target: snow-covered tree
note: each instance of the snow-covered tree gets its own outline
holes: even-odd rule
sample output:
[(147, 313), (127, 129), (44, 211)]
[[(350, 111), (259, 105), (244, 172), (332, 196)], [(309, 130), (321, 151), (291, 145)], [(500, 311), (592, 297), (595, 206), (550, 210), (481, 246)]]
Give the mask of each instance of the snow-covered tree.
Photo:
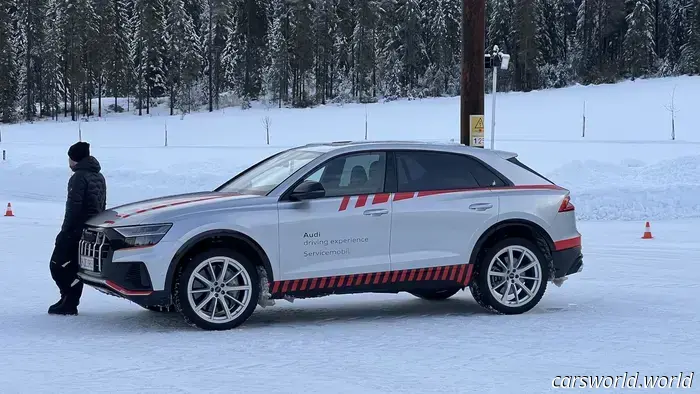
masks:
[(168, 0), (168, 7), (169, 11), (166, 24), (165, 39), (167, 46), (166, 50), (167, 68), (166, 84), (170, 100), (170, 115), (174, 114), (174, 109), (178, 108), (183, 113), (191, 111), (194, 104), (194, 86), (202, 63), (201, 52), (199, 46), (199, 38), (195, 30), (193, 22), (190, 16), (185, 10), (183, 0)]
[(626, 19), (628, 27), (624, 42), (624, 58), (626, 66), (633, 78), (640, 77), (651, 70), (656, 55), (655, 50), (654, 35), (655, 23), (653, 14), (648, 0), (635, 0), (633, 9)]
[(13, 25), (10, 12), (13, 8), (13, 0), (0, 0), (0, 121), (4, 123), (9, 123), (15, 121), (17, 115), (16, 110), (18, 91), (17, 67), (15, 53), (14, 43), (12, 39)]
[(686, 6), (685, 10), (688, 16), (687, 40), (681, 47), (679, 70), (683, 73), (694, 74), (700, 74), (700, 0), (692, 0), (692, 3)]

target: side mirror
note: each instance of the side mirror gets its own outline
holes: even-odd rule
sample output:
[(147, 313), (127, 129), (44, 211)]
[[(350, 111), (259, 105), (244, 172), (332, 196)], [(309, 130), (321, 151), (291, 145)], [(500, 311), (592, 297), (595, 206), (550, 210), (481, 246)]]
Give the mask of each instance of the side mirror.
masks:
[(293, 201), (298, 201), (315, 199), (325, 197), (325, 190), (322, 184), (318, 182), (312, 181), (305, 181), (296, 187), (290, 195), (289, 198)]

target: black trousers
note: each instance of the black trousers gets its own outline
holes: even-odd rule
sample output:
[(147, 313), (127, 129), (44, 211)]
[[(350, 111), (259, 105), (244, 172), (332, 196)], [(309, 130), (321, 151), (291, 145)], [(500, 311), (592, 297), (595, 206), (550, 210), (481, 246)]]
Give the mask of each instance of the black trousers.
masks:
[(61, 297), (67, 306), (78, 306), (83, 290), (83, 282), (78, 278), (77, 274), (79, 270), (78, 255), (78, 242), (71, 241), (57, 243), (52, 254), (50, 264), (50, 271), (52, 277), (60, 291)]

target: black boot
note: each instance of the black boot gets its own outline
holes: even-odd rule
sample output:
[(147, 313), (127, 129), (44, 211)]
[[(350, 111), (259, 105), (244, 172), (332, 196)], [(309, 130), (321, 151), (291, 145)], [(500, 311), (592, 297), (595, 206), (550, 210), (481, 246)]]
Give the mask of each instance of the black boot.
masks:
[(64, 296), (60, 296), (62, 297), (55, 303), (49, 307), (48, 312), (50, 314), (56, 313), (54, 312), (59, 309), (61, 305), (65, 300), (65, 298)]
[(48, 311), (49, 314), (58, 315), (78, 315), (77, 307), (72, 303), (67, 302), (66, 298), (62, 298), (60, 301), (50, 307)]

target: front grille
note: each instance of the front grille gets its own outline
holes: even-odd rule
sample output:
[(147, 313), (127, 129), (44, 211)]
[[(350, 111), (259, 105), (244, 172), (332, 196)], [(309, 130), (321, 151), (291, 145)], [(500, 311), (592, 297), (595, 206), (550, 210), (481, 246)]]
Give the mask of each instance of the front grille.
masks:
[(84, 257), (93, 258), (94, 271), (98, 272), (102, 272), (102, 265), (108, 258), (110, 251), (110, 244), (104, 232), (90, 229), (84, 229), (81, 240), (79, 244), (79, 256)]

